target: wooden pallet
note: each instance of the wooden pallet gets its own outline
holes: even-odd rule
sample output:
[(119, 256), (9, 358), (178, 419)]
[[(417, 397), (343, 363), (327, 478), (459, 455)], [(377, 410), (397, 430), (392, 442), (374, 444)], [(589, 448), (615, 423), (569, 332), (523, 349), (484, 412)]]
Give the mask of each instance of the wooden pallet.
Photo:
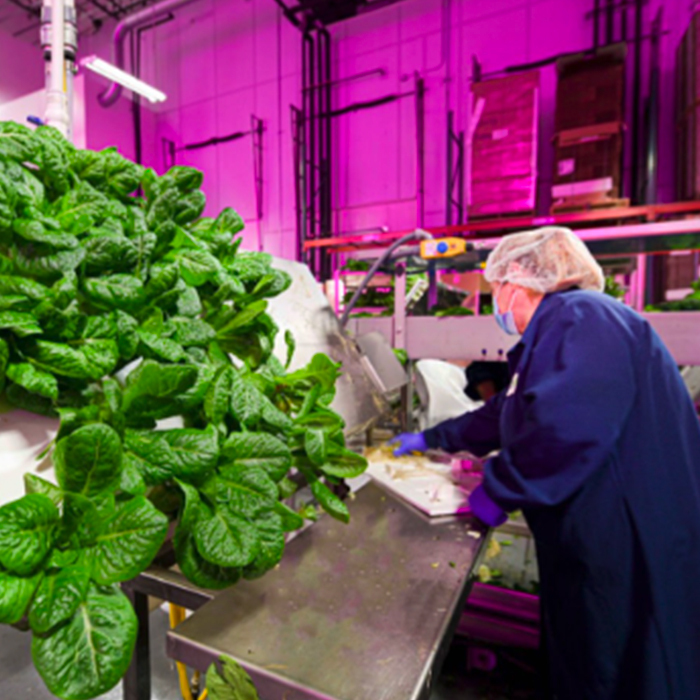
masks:
[(618, 198), (612, 197), (604, 193), (597, 193), (567, 197), (555, 201), (550, 208), (550, 214), (555, 214), (567, 212), (571, 212), (586, 211), (594, 209), (601, 209), (621, 207), (628, 207), (630, 203), (629, 198)]

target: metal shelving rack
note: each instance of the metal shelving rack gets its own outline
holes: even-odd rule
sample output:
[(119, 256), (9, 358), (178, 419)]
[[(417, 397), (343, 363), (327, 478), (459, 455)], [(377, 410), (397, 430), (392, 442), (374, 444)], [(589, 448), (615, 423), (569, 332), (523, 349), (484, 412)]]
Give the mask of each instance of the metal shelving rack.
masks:
[[(451, 317), (407, 316), (405, 309), (405, 276), (397, 275), (395, 279), (395, 303), (393, 316), (351, 319), (347, 328), (358, 336), (374, 331), (381, 333), (393, 347), (405, 349), (410, 359), (483, 360), (504, 360), (507, 352), (514, 343), (513, 338), (503, 333), (489, 316)], [(641, 312), (645, 304), (646, 256), (667, 253), (673, 250), (700, 250), (700, 217), (670, 221), (655, 221), (600, 228), (579, 229), (577, 233), (600, 258), (613, 259), (621, 258), (636, 259), (636, 271), (632, 276), (631, 305)], [(679, 365), (700, 365), (700, 312), (643, 313), (662, 338)], [(464, 227), (449, 227), (453, 232), (477, 234), (466, 236), (483, 259), (502, 237), (491, 233), (482, 223), (479, 231), (470, 231)], [(636, 217), (642, 208), (648, 218), (657, 219), (672, 212), (694, 213), (700, 210), (700, 202), (684, 205), (662, 205), (632, 208)], [(377, 241), (339, 242), (333, 247), (336, 252), (377, 246)], [(395, 234), (390, 234), (381, 241), (392, 240)]]

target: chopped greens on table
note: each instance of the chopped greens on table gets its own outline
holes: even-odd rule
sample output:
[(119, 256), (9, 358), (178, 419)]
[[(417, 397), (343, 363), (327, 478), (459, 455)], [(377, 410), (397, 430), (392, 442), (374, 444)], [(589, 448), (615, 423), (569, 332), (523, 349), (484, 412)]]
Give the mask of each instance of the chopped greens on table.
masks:
[[(52, 694), (67, 700), (83, 700), (105, 693), (120, 680), (131, 660), (137, 631), (136, 615), (118, 585), (145, 570), (161, 547), (172, 523), (178, 566), (192, 583), (215, 590), (264, 574), (282, 559), (286, 532), (300, 528), (315, 510), (293, 511), (282, 502), (297, 486), (286, 476), (292, 467), (302, 474), (320, 506), (333, 517), (347, 522), (349, 510), (328, 485), (364, 472), (366, 460), (345, 448), (342, 419), (330, 408), (340, 368), (325, 355), (316, 355), (308, 366), (290, 373), (272, 353), (277, 327), (267, 310), (267, 299), (283, 293), (292, 281), (286, 273), (273, 268), (269, 254), (238, 252), (243, 220), (228, 207), (215, 218), (203, 218), (202, 174), (194, 168), (176, 166), (160, 177), (109, 149), (98, 152), (76, 149), (49, 126), (32, 130), (12, 122), (0, 123), (0, 388), (12, 406), (60, 419), (60, 428), (51, 448), (58, 486), (33, 475), (26, 476), (26, 496), (0, 508), (0, 623), (16, 624), (26, 617), (33, 635), (32, 652), (36, 667)], [(157, 420), (181, 416), (184, 428), (159, 429)], [(295, 340), (287, 333), (288, 364)]]

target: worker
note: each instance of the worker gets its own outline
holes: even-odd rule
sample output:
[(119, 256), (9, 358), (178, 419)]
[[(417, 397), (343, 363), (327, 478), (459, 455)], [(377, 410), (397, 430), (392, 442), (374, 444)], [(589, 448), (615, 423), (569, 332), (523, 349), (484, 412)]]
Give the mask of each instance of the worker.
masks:
[(467, 450), (479, 456), (497, 452), (485, 463), (483, 483), (470, 496), (471, 511), (491, 527), (504, 523), (507, 512), (521, 510), (535, 538), (540, 577), (542, 627), (548, 653), (550, 686), (557, 700), (698, 700), (700, 693), (700, 430), (694, 408), (674, 361), (653, 328), (633, 310), (601, 293), (604, 285), (603, 273), (582, 242), (569, 229), (550, 227), (505, 237), (489, 256), (484, 276), (492, 285), (497, 323), (508, 333), (522, 336), (508, 355), (511, 379), (508, 387), (476, 411), (445, 421), (422, 433), (399, 435), (395, 455), (437, 447), (449, 452)]

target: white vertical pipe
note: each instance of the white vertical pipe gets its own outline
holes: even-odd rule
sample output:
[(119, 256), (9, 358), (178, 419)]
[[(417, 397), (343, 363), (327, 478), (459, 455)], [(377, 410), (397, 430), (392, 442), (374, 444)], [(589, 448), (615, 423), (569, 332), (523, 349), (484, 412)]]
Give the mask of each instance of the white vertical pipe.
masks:
[(64, 0), (51, 0), (51, 23), (52, 27), (51, 56), (51, 76), (50, 85), (47, 96), (47, 106), (45, 118), (46, 124), (55, 127), (65, 136), (68, 130), (68, 117), (66, 99), (64, 88), (64, 37), (65, 7)]
[[(74, 140), (73, 128), (74, 118), (74, 100), (75, 60), (75, 51), (77, 51), (77, 26), (75, 29), (74, 41), (75, 45), (67, 52), (65, 50), (68, 46), (64, 48), (64, 56), (68, 53), (73, 57), (71, 60), (66, 60), (64, 68), (65, 72), (65, 93), (66, 117), (67, 121), (66, 136), (72, 143)], [(76, 22), (75, 15), (75, 0), (64, 0), (66, 12), (70, 11), (74, 22)], [(66, 25), (65, 30), (69, 29)], [(64, 42), (66, 37), (64, 33)]]

